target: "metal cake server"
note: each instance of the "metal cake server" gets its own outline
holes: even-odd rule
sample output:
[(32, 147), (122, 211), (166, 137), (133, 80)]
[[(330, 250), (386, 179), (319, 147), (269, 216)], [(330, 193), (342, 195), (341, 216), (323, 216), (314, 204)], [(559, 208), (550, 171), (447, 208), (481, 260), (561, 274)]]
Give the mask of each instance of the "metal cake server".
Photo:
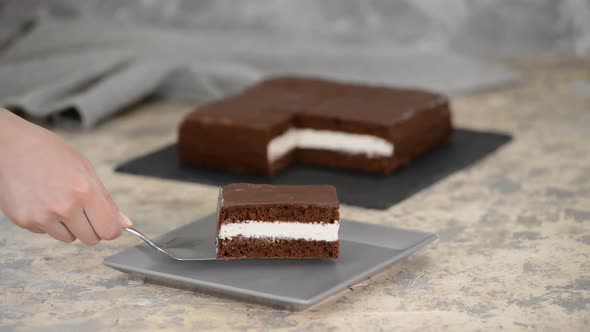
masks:
[(214, 241), (204, 240), (206, 239), (175, 238), (163, 245), (157, 244), (137, 229), (132, 227), (124, 229), (129, 233), (141, 239), (152, 248), (178, 261), (198, 261), (217, 260)]

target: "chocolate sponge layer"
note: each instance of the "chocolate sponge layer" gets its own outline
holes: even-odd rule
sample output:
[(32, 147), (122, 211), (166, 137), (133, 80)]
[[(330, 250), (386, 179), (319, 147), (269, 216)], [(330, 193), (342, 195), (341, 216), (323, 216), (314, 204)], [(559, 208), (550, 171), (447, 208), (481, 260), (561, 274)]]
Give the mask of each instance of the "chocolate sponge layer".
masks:
[(218, 240), (218, 245), (217, 258), (233, 259), (254, 258), (307, 258), (320, 259), (327, 258), (331, 259), (338, 258), (339, 254), (339, 241), (326, 242), (326, 241), (288, 240), (280, 239), (263, 239), (241, 238)]
[(238, 207), (224, 208), (219, 211), (219, 217), (222, 223), (229, 223), (240, 222), (245, 220), (262, 221), (294, 221), (302, 223), (333, 223), (339, 219), (339, 212), (337, 208), (309, 206), (301, 206), (275, 205), (277, 206), (255, 207)]

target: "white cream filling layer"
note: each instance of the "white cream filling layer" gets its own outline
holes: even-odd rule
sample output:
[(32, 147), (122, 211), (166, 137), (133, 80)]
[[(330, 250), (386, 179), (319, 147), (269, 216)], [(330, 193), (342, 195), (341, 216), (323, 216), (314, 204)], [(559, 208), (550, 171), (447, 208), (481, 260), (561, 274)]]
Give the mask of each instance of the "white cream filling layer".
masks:
[(279, 221), (271, 222), (267, 222), (248, 220), (238, 223), (225, 223), (220, 226), (218, 237), (220, 239), (230, 239), (234, 237), (241, 236), (245, 238), (264, 238), (287, 239), (302, 239), (310, 241), (326, 241), (330, 242), (338, 240), (339, 221), (337, 221), (331, 224), (327, 223), (315, 223), (283, 222)]
[(326, 130), (320, 130), (305, 128), (291, 128), (283, 134), (272, 139), (267, 147), (267, 154), (269, 162), (273, 162), (296, 148), (326, 150), (340, 152), (350, 154), (359, 154), (366, 155), (370, 157), (393, 157), (394, 147), (392, 143), (382, 138), (376, 136), (350, 133)]

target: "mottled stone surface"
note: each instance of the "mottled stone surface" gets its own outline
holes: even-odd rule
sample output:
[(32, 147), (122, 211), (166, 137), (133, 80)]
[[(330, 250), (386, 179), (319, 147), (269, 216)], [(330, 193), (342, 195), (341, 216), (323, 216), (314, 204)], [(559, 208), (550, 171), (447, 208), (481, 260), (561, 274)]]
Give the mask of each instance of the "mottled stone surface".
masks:
[[(0, 219), (0, 331), (59, 330), (178, 330), (213, 329), (268, 330), (273, 329), (322, 331), (343, 329), (392, 330), (498, 330), (586, 330), (590, 329), (590, 143), (590, 96), (571, 83), (590, 78), (590, 60), (561, 58), (519, 62), (510, 64), (524, 74), (524, 84), (518, 87), (453, 99), (456, 124), (466, 127), (506, 131), (514, 135), (514, 141), (473, 167), (452, 176), (385, 211), (343, 206), (343, 217), (381, 224), (439, 232), (441, 241), (419, 252), (382, 280), (348, 292), (337, 301), (304, 312), (294, 313), (148, 284), (101, 265), (102, 258), (138, 242), (129, 236), (90, 249), (79, 244), (63, 245), (46, 237), (26, 232)], [(174, 141), (177, 122), (191, 108), (180, 105), (149, 103), (119, 116), (114, 120), (86, 134), (60, 132), (69, 143), (85, 152), (94, 163), (116, 201), (147, 234), (160, 234), (214, 211), (217, 188), (116, 174), (112, 166), (128, 158)]]

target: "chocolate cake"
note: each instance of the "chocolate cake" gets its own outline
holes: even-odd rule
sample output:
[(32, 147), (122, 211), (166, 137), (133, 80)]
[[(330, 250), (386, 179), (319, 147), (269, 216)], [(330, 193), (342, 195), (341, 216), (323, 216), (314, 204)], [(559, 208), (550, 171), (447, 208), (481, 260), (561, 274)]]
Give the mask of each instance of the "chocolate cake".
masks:
[(231, 184), (220, 189), (218, 207), (217, 257), (226, 259), (251, 258), (337, 258), (339, 254), (338, 232), (339, 228), (339, 203), (335, 188), (331, 186), (284, 186), (241, 184)]
[(204, 105), (185, 117), (179, 129), (179, 157), (185, 165), (213, 167), (238, 172), (250, 172), (272, 175), (296, 161), (308, 164), (388, 174), (427, 151), (448, 141), (451, 134), (451, 115), (447, 98), (441, 95), (420, 90), (391, 88), (340, 83), (322, 80), (290, 77), (281, 77), (264, 81), (236, 95)]

